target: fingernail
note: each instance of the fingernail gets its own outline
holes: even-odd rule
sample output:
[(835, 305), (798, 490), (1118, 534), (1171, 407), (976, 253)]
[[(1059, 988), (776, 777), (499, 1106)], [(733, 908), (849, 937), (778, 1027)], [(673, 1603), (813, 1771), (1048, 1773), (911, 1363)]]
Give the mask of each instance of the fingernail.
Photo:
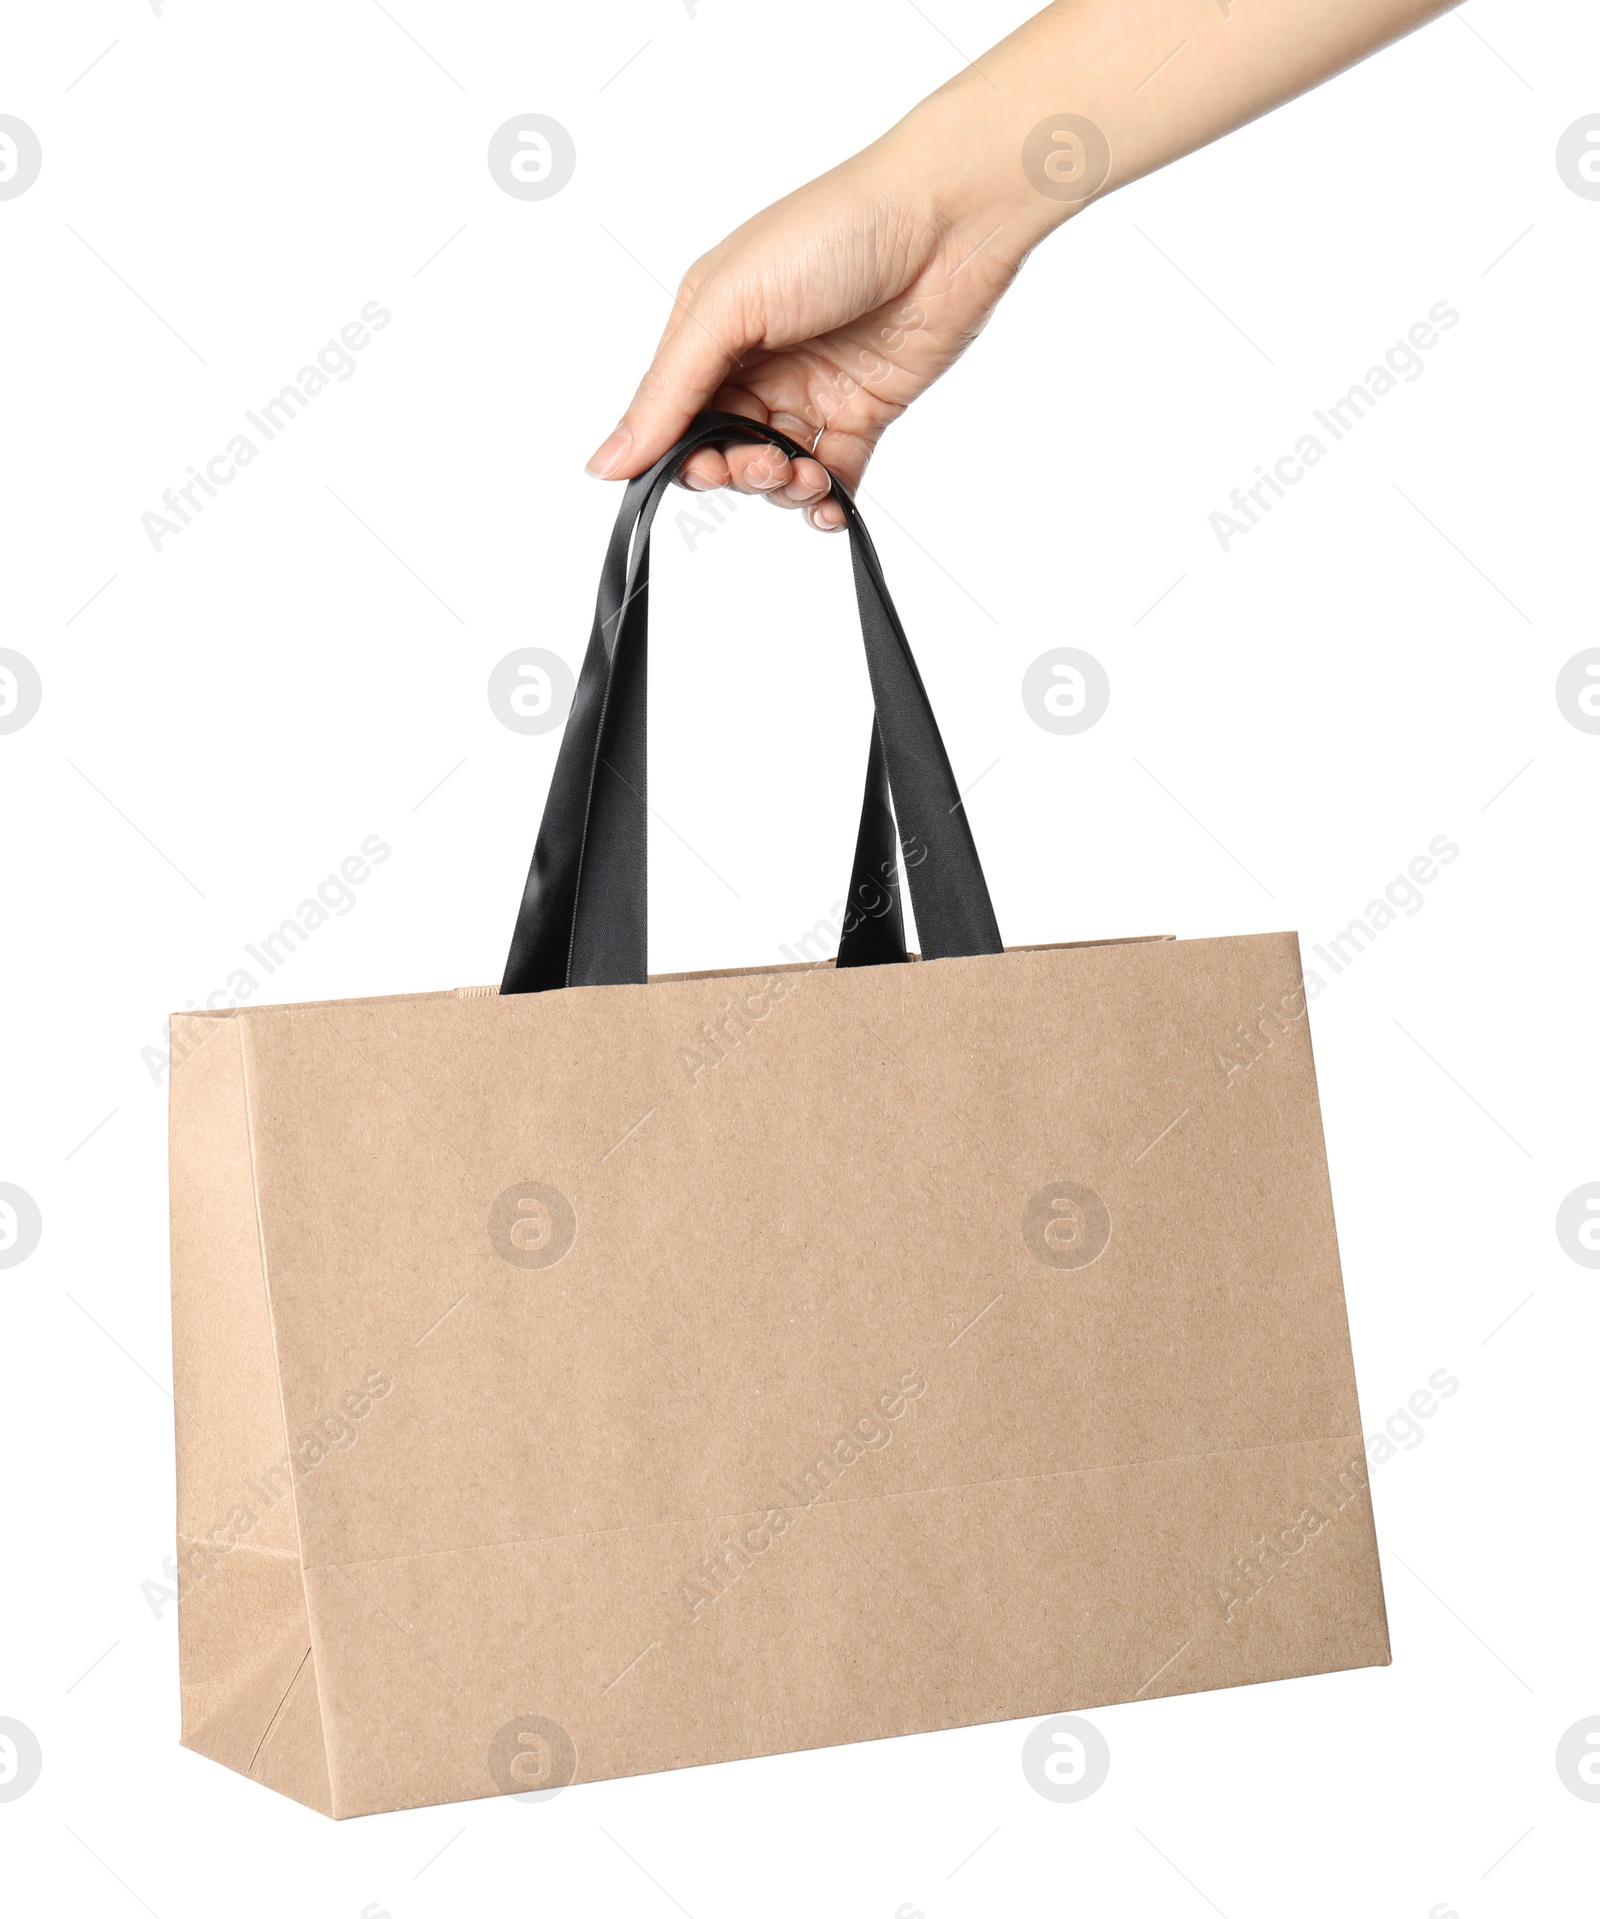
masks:
[(716, 484), (695, 473), (685, 474), (684, 485), (691, 490), (716, 490)]
[(592, 476), (604, 479), (612, 477), (618, 467), (624, 460), (632, 442), (632, 434), (625, 424), (620, 424), (601, 445), (587, 463), (586, 470)]

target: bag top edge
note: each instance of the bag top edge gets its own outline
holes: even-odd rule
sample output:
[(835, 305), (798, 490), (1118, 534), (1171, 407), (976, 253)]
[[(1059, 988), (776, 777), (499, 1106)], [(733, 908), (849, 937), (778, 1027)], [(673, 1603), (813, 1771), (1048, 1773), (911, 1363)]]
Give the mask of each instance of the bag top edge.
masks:
[[(501, 998), (497, 985), (475, 985), (404, 993), (245, 1005), (219, 1009), (189, 1009), (169, 1015), (173, 1019), (233, 1019), (315, 1011), (356, 1003), (375, 1006), (454, 1000), (462, 1002)], [(977, 956), (983, 960), (1062, 952), (1085, 952), (1146, 945), (1203, 944), (1212, 938), (1249, 939), (1298, 938), (1292, 930), (1182, 939), (1174, 934), (1133, 935), (1116, 938), (1008, 946), (1001, 955)], [(648, 986), (715, 980), (776, 976), (836, 969), (833, 958), (822, 960), (649, 975)], [(569, 991), (611, 991), (612, 987), (565, 988)], [(913, 954), (909, 958), (922, 965), (921, 955)], [(515, 997), (539, 998), (543, 995), (520, 995)]]

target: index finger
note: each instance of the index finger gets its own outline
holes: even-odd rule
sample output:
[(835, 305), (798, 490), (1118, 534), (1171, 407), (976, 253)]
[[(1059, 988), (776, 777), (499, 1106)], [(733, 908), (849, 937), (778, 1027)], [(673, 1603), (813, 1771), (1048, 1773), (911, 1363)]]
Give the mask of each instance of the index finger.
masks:
[(644, 471), (675, 444), (698, 413), (706, 407), (738, 363), (746, 342), (731, 330), (732, 314), (718, 315), (715, 303), (699, 300), (680, 302), (681, 311), (664, 335), (630, 405), (616, 429), (591, 458), (587, 470), (599, 478), (630, 478)]

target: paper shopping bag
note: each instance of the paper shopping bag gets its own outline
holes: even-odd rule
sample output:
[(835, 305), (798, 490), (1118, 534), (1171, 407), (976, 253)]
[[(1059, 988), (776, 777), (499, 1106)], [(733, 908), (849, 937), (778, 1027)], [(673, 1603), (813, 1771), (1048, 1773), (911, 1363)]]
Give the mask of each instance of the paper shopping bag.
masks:
[[(1298, 949), (1292, 934), (1003, 950), (958, 792), (870, 542), (846, 499), (875, 713), (847, 922), (837, 962), (649, 979), (645, 951), (645, 614), (650, 516), (695, 446), (781, 435), (710, 415), (627, 495), (501, 987), (173, 1017), (171, 1164), (183, 1742), (336, 1817), (1388, 1662), (1388, 1643)], [(901, 867), (922, 951), (905, 952)]]

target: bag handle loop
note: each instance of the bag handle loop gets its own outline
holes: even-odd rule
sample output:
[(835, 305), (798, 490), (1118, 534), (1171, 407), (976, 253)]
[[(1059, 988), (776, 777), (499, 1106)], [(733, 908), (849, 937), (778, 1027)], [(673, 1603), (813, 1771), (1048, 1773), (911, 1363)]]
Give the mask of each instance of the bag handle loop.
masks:
[[(627, 486), (602, 569), (595, 619), (539, 830), (500, 991), (510, 994), (586, 984), (644, 983), (647, 977), (647, 670), (650, 527), (668, 486), (691, 455), (702, 447), (767, 442), (800, 459), (809, 453), (777, 429), (732, 414), (700, 414), (677, 445)], [(1001, 952), (1001, 940), (970, 827), (929, 701), (859, 510), (842, 481), (830, 473), (831, 493), (845, 511), (858, 606), (875, 710), (862, 812), (839, 965), (880, 964), (906, 959), (896, 856), (903, 853), (924, 959)]]

